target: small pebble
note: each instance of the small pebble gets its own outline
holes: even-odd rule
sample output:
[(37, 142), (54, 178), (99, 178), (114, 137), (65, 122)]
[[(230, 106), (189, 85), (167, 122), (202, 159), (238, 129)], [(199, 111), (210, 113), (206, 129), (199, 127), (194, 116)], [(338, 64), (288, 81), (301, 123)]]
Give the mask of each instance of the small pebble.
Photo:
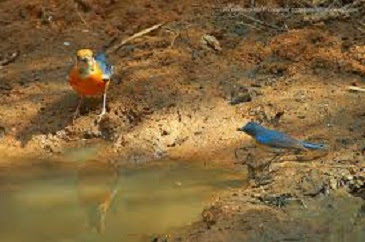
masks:
[(333, 178), (331, 179), (330, 180), (330, 187), (332, 190), (336, 190), (338, 186), (337, 180)]
[(0, 139), (4, 137), (5, 137), (5, 128), (1, 126), (0, 127)]
[(63, 42), (64, 46), (70, 46), (70, 42)]
[(181, 185), (183, 184), (179, 181), (175, 182), (175, 185), (179, 187), (183, 186)]
[(346, 175), (346, 180), (349, 181), (353, 180), (354, 177), (352, 175), (348, 175), (347, 177)]

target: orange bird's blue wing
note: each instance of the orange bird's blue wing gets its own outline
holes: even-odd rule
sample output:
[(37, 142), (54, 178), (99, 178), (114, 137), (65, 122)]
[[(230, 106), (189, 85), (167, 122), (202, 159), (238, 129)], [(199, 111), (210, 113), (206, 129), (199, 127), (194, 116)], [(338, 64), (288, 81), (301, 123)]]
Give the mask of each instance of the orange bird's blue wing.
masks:
[(96, 55), (95, 59), (98, 65), (101, 70), (103, 75), (102, 76), (103, 80), (107, 81), (110, 80), (113, 74), (113, 67), (108, 63), (107, 59), (106, 54), (102, 53), (100, 53)]

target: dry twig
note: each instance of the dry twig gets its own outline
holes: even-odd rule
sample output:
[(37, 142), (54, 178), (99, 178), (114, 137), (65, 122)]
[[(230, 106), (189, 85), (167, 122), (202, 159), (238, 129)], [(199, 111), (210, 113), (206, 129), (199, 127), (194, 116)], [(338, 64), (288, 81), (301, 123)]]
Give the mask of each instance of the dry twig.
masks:
[(74, 0), (78, 5), (82, 7), (83, 11), (87, 12), (88, 11), (92, 10), (92, 7), (90, 3), (84, 0)]
[(14, 61), (16, 61), (14, 60), (18, 57), (19, 53), (17, 52), (15, 52), (11, 54), (8, 58), (4, 58), (4, 60), (0, 61), (0, 69), (4, 66), (9, 64)]
[(274, 29), (278, 31), (283, 31), (285, 30), (274, 25), (269, 24), (265, 22), (250, 16), (242, 14), (241, 16), (242, 16), (247, 19), (260, 25)]
[(365, 92), (365, 89), (363, 88), (358, 87), (354, 86), (349, 86), (347, 89), (350, 91), (354, 91)]
[(137, 38), (147, 34), (159, 28), (165, 24), (163, 23), (159, 23), (161, 24), (157, 24), (149, 28), (143, 30), (131, 36), (126, 39), (123, 40), (116, 46), (115, 47), (108, 50), (107, 53), (111, 53), (115, 52), (121, 48), (122, 46), (131, 41)]
[(361, 32), (363, 34), (365, 34), (365, 27), (364, 29), (361, 27), (359, 27), (355, 26), (354, 28)]
[(85, 20), (82, 16), (78, 9), (78, 5), (76, 0), (75, 1), (75, 5), (74, 5), (76, 12), (78, 15), (78, 16), (83, 23), (89, 28), (90, 28), (90, 26)]
[(243, 22), (240, 22), (240, 24), (241, 24), (248, 27), (261, 31), (265, 28), (261, 27), (263, 26), (251, 24)]
[(0, 19), (0, 23), (9, 24), (11, 24), (13, 22), (9, 20)]
[(177, 38), (177, 37), (181, 34), (169, 28), (165, 28), (166, 31), (173, 34), (174, 36), (170, 44), (169, 48), (172, 48)]

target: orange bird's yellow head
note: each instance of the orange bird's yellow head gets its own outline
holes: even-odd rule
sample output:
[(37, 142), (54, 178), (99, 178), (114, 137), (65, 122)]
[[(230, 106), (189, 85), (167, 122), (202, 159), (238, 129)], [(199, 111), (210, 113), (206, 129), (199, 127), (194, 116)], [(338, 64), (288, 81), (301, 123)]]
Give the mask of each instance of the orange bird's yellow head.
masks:
[(94, 56), (92, 55), (94, 55), (92, 50), (88, 49), (79, 49), (76, 54), (78, 56), (76, 57), (85, 58), (90, 58)]
[(93, 72), (94, 72), (96, 63), (94, 57), (92, 50), (88, 49), (81, 49), (76, 52), (77, 61), (77, 67), (83, 75), (87, 76)]

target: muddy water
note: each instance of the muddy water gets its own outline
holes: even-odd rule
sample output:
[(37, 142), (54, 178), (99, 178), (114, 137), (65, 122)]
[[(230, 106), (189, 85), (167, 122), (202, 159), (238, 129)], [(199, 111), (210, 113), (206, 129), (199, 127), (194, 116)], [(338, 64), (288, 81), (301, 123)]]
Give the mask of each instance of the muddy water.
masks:
[(291, 217), (311, 225), (312, 229), (316, 232), (316, 235), (312, 234), (308, 234), (308, 237), (314, 237), (323, 241), (365, 241), (365, 201), (360, 198), (351, 196), (348, 192), (343, 189), (332, 191), (328, 196), (324, 196), (317, 199), (308, 199), (305, 204), (306, 208), (304, 209), (297, 206), (288, 207), (286, 210)]
[(78, 151), (69, 151), (65, 157), (67, 161), (76, 163), (76, 169), (62, 168), (52, 165), (48, 162), (36, 161), (28, 161), (34, 165), (16, 169), (0, 169), (0, 241), (38, 241), (150, 241), (156, 234), (165, 234), (177, 227), (187, 225), (198, 219), (205, 204), (211, 200), (213, 195), (223, 189), (242, 186), (246, 181), (241, 174), (232, 172), (231, 169), (206, 167), (197, 163), (162, 161), (151, 164), (125, 168), (117, 168), (99, 161), (89, 159), (96, 151), (95, 147)]

